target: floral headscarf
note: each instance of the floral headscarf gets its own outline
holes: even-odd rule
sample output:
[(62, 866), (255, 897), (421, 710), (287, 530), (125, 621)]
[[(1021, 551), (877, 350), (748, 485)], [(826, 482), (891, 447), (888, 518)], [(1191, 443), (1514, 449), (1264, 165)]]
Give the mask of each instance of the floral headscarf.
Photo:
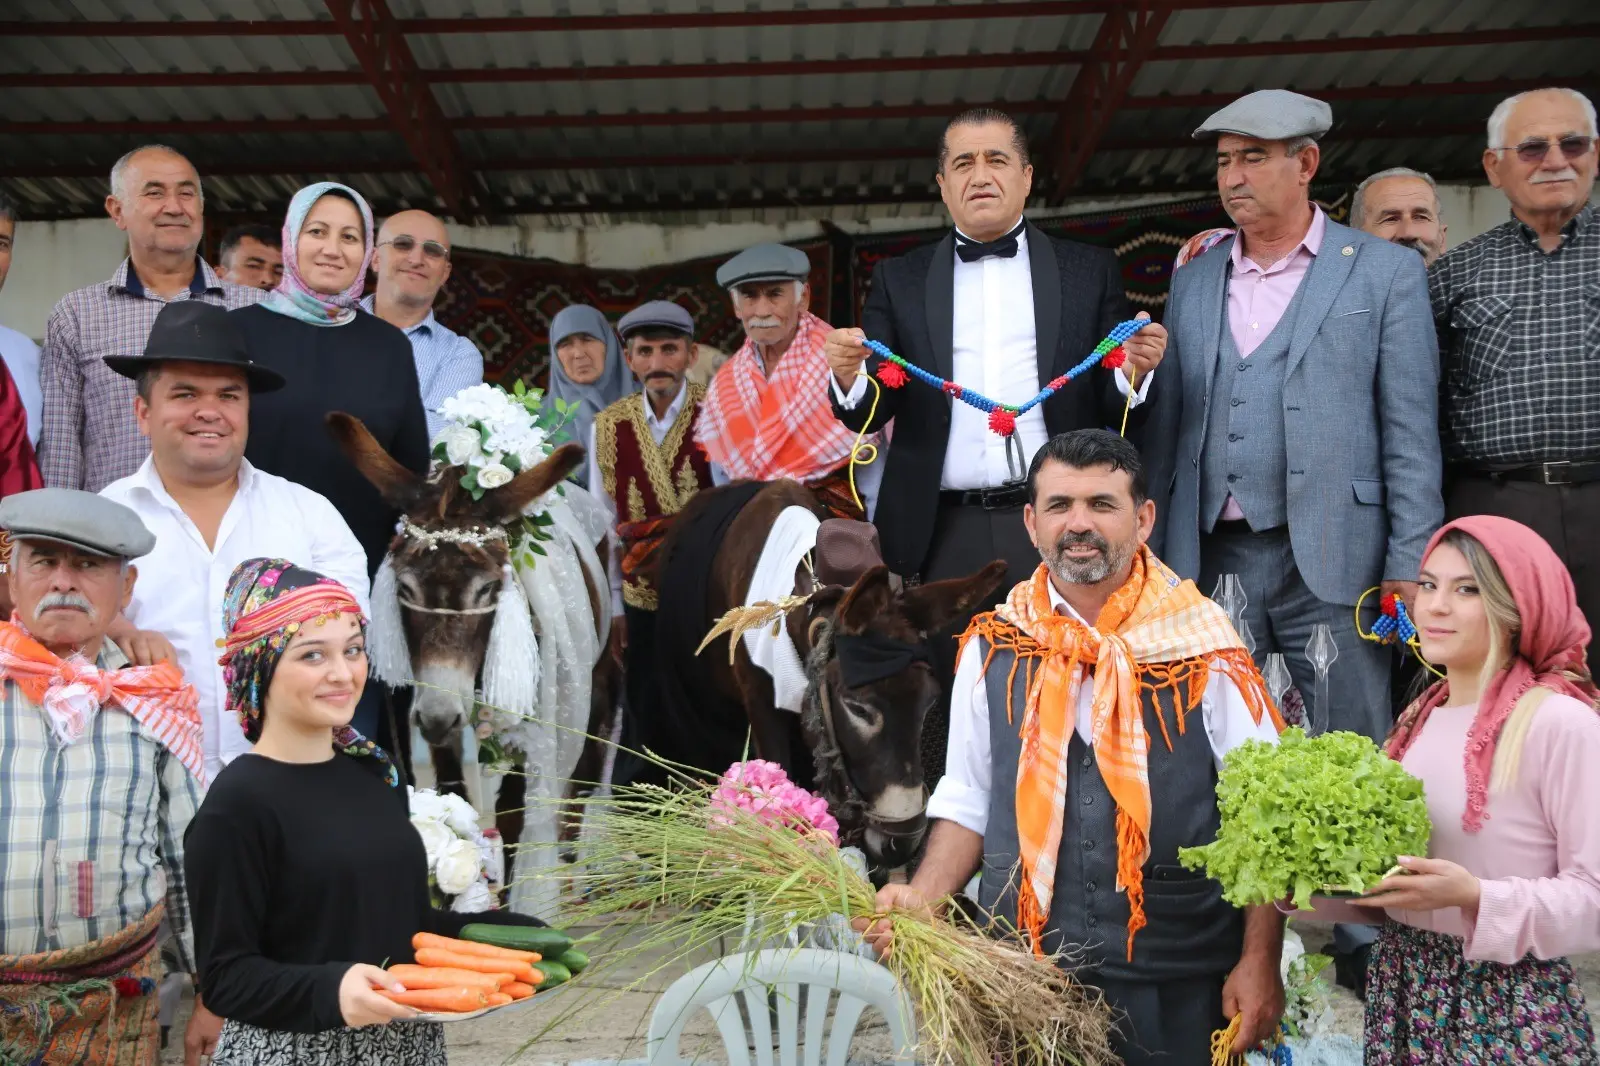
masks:
[[(354, 320), (358, 312), (356, 308), (374, 252), (374, 221), (369, 205), (354, 189), (336, 182), (320, 182), (305, 187), (295, 194), (289, 205), (282, 232), (283, 274), (278, 284), (263, 301), (263, 306), (272, 311), (317, 326), (340, 326)], [(331, 192), (342, 194), (353, 200), (360, 213), (363, 224), (364, 253), (361, 265), (350, 286), (337, 295), (329, 296), (313, 290), (301, 277), (298, 265), (298, 240), (308, 214), (317, 200)]]
[[(240, 563), (230, 576), (223, 604), (223, 620), (227, 635), (219, 664), (223, 666), (228, 709), (237, 713), (246, 738), (253, 743), (260, 735), (264, 703), (276, 667), (288, 645), (303, 623), (320, 623), (340, 614), (356, 614), (364, 634), (367, 621), (353, 595), (339, 582), (280, 559), (254, 558)], [(334, 730), (333, 749), (353, 757), (374, 759), (374, 769), (394, 788), (400, 785), (399, 773), (383, 750), (348, 724)]]

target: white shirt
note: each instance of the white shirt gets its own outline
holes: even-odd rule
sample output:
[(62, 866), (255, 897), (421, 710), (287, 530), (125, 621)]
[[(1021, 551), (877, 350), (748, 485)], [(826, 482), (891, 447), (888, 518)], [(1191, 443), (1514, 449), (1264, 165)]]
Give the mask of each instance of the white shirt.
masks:
[(331, 502), (314, 491), (241, 462), (238, 489), (218, 528), (215, 549), (209, 549), (195, 524), (168, 493), (149, 456), (137, 473), (109, 484), (100, 494), (133, 509), (157, 540), (151, 553), (134, 561), (138, 573), (132, 601), (124, 614), (138, 628), (162, 633), (175, 645), (183, 672), (199, 693), (205, 760), (208, 778), (249, 747), (236, 716), (225, 709), (226, 694), (217, 644), (224, 636), (222, 610), (228, 579), (238, 564), (256, 557), (281, 558), (340, 581), (350, 589), (366, 613), (370, 611), (366, 553)]
[(31, 339), (15, 330), (0, 325), (0, 355), (15, 383), (27, 416), (29, 441), (37, 448), (40, 434), (42, 411), (42, 390), (40, 378), (40, 349)]
[[(1040, 391), (1039, 369), (1030, 255), (1026, 228), (1017, 237), (1018, 251), (1014, 257), (988, 256), (968, 264), (954, 250), (953, 321), (953, 381), (1006, 405), (1021, 406)], [(1015, 436), (1021, 447), (1021, 470), (1012, 471), (1007, 461), (1007, 439), (988, 430), (988, 414), (965, 403), (951, 400), (952, 415), (940, 485), (945, 490), (997, 489), (1007, 481), (1024, 477), (1034, 454), (1049, 438), (1041, 403), (1017, 419)], [(852, 411), (866, 395), (867, 381), (860, 374), (846, 395), (830, 372), (829, 380), (842, 407)], [(1154, 374), (1147, 375), (1134, 396), (1133, 406), (1143, 402)], [(1114, 376), (1122, 395), (1130, 390), (1124, 372), (1118, 368)], [(1077, 379), (1066, 388), (1092, 387)]]
[[(927, 817), (952, 821), (980, 835), (986, 831), (992, 776), (988, 695), (983, 673), (983, 655), (975, 639), (964, 648), (958, 662), (952, 692), (946, 769), (928, 804)], [(1257, 724), (1244, 698), (1232, 681), (1219, 671), (1212, 671), (1201, 700), (1202, 718), (1218, 768), (1227, 752), (1246, 741), (1258, 739), (1276, 743), (1278, 734), (1270, 715), (1264, 714)], [(1092, 685), (1087, 677), (1080, 686), (1076, 716), (1076, 733), (1085, 744), (1092, 744)], [(1056, 611), (1084, 621), (1051, 584), (1050, 597)]]
[[(613, 618), (619, 618), (623, 615), (624, 603), (622, 596), (623, 581), (621, 570), (622, 549), (620, 539), (615, 533), (618, 521), (614, 497), (605, 492), (597, 456), (595, 429), (591, 424), (588, 446), (588, 483), (596, 500), (600, 503), (606, 513), (611, 531), (611, 560), (609, 571), (613, 600)], [(646, 424), (655, 443), (661, 445), (684, 406), (687, 396), (687, 379), (663, 416), (658, 419), (647, 394), (641, 394)]]

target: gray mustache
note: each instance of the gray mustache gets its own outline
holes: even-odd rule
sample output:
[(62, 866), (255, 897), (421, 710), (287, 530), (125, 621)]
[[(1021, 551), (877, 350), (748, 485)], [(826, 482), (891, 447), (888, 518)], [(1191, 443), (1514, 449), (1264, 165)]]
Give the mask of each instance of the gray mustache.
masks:
[(1559, 171), (1553, 172), (1539, 171), (1530, 179), (1530, 183), (1535, 184), (1563, 181), (1576, 180), (1578, 176), (1575, 169), (1569, 166)]
[(42, 598), (36, 606), (33, 613), (35, 619), (41, 618), (44, 612), (53, 609), (75, 609), (87, 614), (92, 621), (97, 613), (90, 601), (80, 593), (49, 593)]
[(1058, 551), (1065, 552), (1068, 548), (1084, 545), (1092, 546), (1103, 554), (1109, 554), (1110, 548), (1109, 543), (1101, 536), (1093, 532), (1067, 533), (1058, 540)]
[(775, 316), (766, 316), (764, 317), (752, 318), (746, 323), (749, 328), (777, 328), (782, 326), (782, 320)]

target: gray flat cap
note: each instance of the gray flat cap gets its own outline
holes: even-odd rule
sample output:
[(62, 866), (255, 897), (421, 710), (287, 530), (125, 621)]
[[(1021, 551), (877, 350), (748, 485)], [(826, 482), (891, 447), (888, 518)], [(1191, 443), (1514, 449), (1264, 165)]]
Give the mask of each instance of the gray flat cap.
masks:
[(8, 531), (13, 540), (44, 540), (60, 543), (94, 555), (124, 559), (134, 559), (149, 554), (157, 540), (133, 510), (112, 500), (86, 491), (57, 488), (44, 488), (15, 494), (0, 501), (0, 527)]
[(718, 268), (716, 275), (717, 284), (724, 289), (750, 282), (781, 280), (808, 281), (811, 271), (811, 264), (806, 254), (798, 249), (780, 244), (768, 243), (754, 246), (738, 254)]
[(1321, 137), (1330, 129), (1333, 122), (1331, 108), (1325, 102), (1287, 90), (1270, 89), (1256, 91), (1238, 99), (1211, 115), (1192, 135), (1197, 140), (1223, 133), (1228, 133), (1265, 140), (1287, 140), (1304, 136)]
[(645, 303), (623, 315), (618, 324), (618, 333), (625, 341), (631, 332), (642, 328), (651, 327), (677, 330), (692, 337), (694, 333), (694, 322), (689, 312), (677, 303), (659, 300)]

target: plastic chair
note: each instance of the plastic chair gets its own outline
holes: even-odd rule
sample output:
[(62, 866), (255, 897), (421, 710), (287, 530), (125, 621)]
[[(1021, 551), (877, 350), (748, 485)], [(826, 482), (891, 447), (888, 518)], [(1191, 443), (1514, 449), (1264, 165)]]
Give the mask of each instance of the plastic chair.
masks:
[[(697, 1008), (705, 1007), (717, 1025), (731, 1066), (845, 1066), (850, 1044), (865, 1008), (874, 1006), (886, 1019), (893, 1044), (893, 1063), (913, 1065), (911, 1034), (914, 1011), (892, 974), (879, 964), (852, 954), (814, 949), (768, 949), (757, 952), (737, 954), (700, 966), (672, 983), (656, 1006), (648, 1029), (647, 1054), (650, 1066), (684, 1066), (691, 1061), (680, 1057), (681, 1037)], [(830, 1000), (835, 1000), (831, 1029), (827, 1023)], [(805, 993), (805, 1019), (801, 1029), (800, 1006)]]

